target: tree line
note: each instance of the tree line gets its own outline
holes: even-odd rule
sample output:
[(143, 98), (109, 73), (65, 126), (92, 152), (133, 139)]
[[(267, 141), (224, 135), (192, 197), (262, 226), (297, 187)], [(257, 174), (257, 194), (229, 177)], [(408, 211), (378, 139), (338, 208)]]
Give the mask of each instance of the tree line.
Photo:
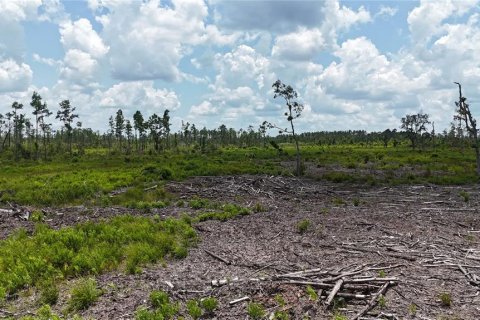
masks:
[[(228, 128), (223, 124), (215, 129), (199, 128), (193, 123), (182, 122), (181, 129), (171, 133), (170, 113), (167, 108), (161, 115), (154, 113), (148, 116), (137, 110), (131, 119), (125, 117), (122, 108), (108, 118), (108, 131), (104, 132), (83, 127), (75, 108), (68, 99), (61, 101), (55, 111), (51, 111), (37, 91), (32, 94), (29, 111), (23, 104), (16, 101), (12, 103), (10, 111), (0, 115), (0, 153), (16, 160), (22, 159), (46, 159), (61, 154), (83, 154), (86, 148), (107, 148), (112, 152), (131, 154), (158, 153), (166, 150), (186, 147), (204, 153), (226, 146), (247, 147), (278, 147), (278, 143), (293, 142), (296, 148), (296, 161), (300, 165), (300, 143), (324, 145), (349, 144), (358, 144), (366, 147), (380, 143), (385, 147), (395, 147), (408, 141), (411, 147), (415, 149), (434, 148), (438, 146), (449, 146), (463, 149), (471, 143), (471, 139), (476, 140), (476, 123), (471, 114), (460, 89), (460, 97), (457, 103), (457, 112), (449, 130), (437, 133), (434, 124), (429, 119), (429, 114), (420, 113), (407, 115), (401, 119), (399, 129), (387, 129), (382, 132), (368, 132), (364, 130), (326, 131), (295, 133), (294, 121), (301, 115), (304, 106), (297, 101), (297, 92), (279, 80), (273, 84), (275, 98), (282, 97), (287, 107), (285, 116), (290, 128), (284, 128), (268, 122), (264, 122), (256, 127), (252, 125), (245, 129)], [(53, 129), (51, 121), (53, 117), (61, 122), (60, 130)], [(270, 136), (271, 129), (278, 129), (278, 135)]]

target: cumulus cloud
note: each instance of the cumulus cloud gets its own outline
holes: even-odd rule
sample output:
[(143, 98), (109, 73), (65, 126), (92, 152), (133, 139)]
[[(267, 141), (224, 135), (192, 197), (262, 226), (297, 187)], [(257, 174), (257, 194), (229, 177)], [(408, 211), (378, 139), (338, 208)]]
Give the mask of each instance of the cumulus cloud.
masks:
[(33, 73), (29, 65), (22, 63), (18, 63), (11, 59), (9, 59), (4, 61), (0, 62), (0, 92), (21, 91), (27, 89), (32, 80)]
[(256, 52), (253, 48), (246, 45), (241, 45), (224, 54), (216, 54), (214, 63), (215, 67), (218, 71), (216, 78), (215, 86), (219, 88), (222, 87), (227, 87), (234, 88), (244, 86), (254, 86), (261, 89), (270, 84), (274, 78), (273, 74), (269, 69), (270, 63), (268, 59), (262, 55)]
[(90, 7), (97, 9), (103, 7), (108, 7), (110, 13), (105, 14), (98, 19), (103, 25), (102, 37), (111, 48), (109, 58), (112, 74), (116, 79), (127, 80), (161, 79), (170, 82), (182, 79), (178, 65), (183, 57), (189, 53), (189, 47), (203, 44), (226, 45), (235, 42), (239, 34), (223, 34), (213, 25), (207, 25), (204, 20), (208, 17), (208, 8), (203, 0), (173, 0), (171, 6), (161, 5), (159, 1), (138, 2), (90, 1)]
[(180, 106), (180, 102), (175, 92), (164, 89), (158, 89), (154, 87), (152, 81), (138, 81), (134, 82), (124, 82), (114, 85), (106, 91), (97, 91), (95, 94), (99, 101), (99, 105), (105, 107), (124, 107), (131, 110), (138, 108), (147, 109), (152, 112), (161, 112), (167, 108), (171, 111), (177, 110)]
[(64, 47), (70, 49), (82, 51), (89, 54), (94, 58), (98, 58), (103, 56), (108, 52), (109, 48), (105, 45), (100, 37), (93, 28), (89, 20), (82, 18), (76, 21), (66, 21), (60, 24), (60, 40)]
[(324, 49), (324, 39), (322, 33), (319, 29), (309, 29), (302, 28), (295, 32), (279, 36), (275, 39), (275, 44), (272, 49), (272, 55), (282, 59), (295, 60), (309, 60)]
[(435, 1), (422, 0), (419, 6), (413, 9), (409, 14), (407, 20), (413, 41), (416, 42), (423, 43), (428, 41), (433, 37), (440, 34), (444, 31), (442, 23), (444, 20), (453, 15), (462, 16), (477, 5), (478, 0), (473, 0), (457, 1), (451, 0), (435, 2)]

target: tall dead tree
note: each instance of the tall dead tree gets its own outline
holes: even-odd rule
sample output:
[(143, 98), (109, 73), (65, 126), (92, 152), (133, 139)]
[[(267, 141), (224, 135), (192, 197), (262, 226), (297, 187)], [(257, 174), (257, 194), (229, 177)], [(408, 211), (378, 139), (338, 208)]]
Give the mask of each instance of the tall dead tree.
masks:
[(476, 172), (480, 177), (480, 144), (478, 139), (478, 135), (477, 122), (473, 117), (469, 108), (469, 104), (465, 102), (468, 99), (462, 95), (462, 91), (461, 84), (457, 82), (453, 82), (458, 85), (459, 91), (459, 101), (454, 103), (457, 107), (456, 111), (457, 113), (453, 118), (457, 120), (464, 123), (472, 143), (472, 147), (474, 148), (476, 157), (476, 166), (477, 164)]

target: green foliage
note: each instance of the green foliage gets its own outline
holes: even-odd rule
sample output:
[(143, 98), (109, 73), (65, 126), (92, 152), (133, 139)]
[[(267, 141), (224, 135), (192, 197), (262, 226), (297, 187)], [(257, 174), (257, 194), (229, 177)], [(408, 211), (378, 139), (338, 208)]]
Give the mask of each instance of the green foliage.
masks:
[(386, 299), (384, 295), (380, 295), (379, 299), (378, 300), (378, 305), (380, 309), (384, 309), (385, 308), (387, 303), (386, 304)]
[(315, 301), (317, 301), (319, 297), (318, 296), (317, 292), (309, 285), (307, 285), (306, 290), (307, 295), (309, 296), (310, 300)]
[(40, 297), (39, 298), (39, 302), (42, 304), (48, 305), (52, 305), (56, 304), (59, 296), (59, 291), (55, 281), (55, 279), (46, 279), (48, 280), (41, 281), (38, 286), (39, 290)]
[(439, 296), (442, 306), (447, 307), (451, 307), (452, 303), (452, 299), (451, 294), (446, 292), (442, 292)]
[(289, 320), (290, 318), (289, 314), (284, 311), (275, 311), (274, 314), (274, 319), (277, 320)]
[(260, 203), (256, 203), (253, 208), (253, 212), (257, 213), (261, 212), (265, 212), (268, 211), (268, 208), (267, 208)]
[(358, 198), (354, 198), (353, 201), (353, 205), (356, 207), (360, 205), (360, 199)]
[(33, 222), (42, 222), (44, 219), (44, 215), (42, 211), (40, 210), (33, 210), (31, 214), (29, 220)]
[(415, 316), (417, 312), (417, 305), (413, 303), (411, 305), (410, 303), (408, 310), (409, 308), (409, 313), (413, 316)]
[(336, 312), (333, 316), (332, 320), (348, 320), (348, 317), (340, 313)]
[(284, 307), (286, 304), (286, 303), (282, 295), (280, 294), (276, 294), (274, 298), (275, 298), (275, 300), (280, 307)]
[(248, 209), (234, 204), (224, 204), (218, 207), (222, 211), (214, 211), (202, 213), (196, 216), (194, 219), (195, 222), (200, 222), (210, 220), (217, 220), (224, 221), (240, 216), (248, 215), (252, 212)]
[(95, 279), (91, 278), (84, 278), (79, 280), (74, 286), (71, 291), (71, 296), (68, 303), (70, 310), (77, 311), (84, 310), (90, 307), (98, 298), (101, 294), (101, 291), (97, 287), (97, 283)]
[(28, 236), (24, 230), (19, 230), (5, 240), (0, 241), (0, 290), (12, 294), (25, 287), (49, 282), (53, 279), (92, 274), (97, 274), (118, 268), (124, 261), (128, 272), (136, 273), (139, 267), (147, 263), (153, 263), (168, 257), (181, 258), (187, 254), (188, 247), (196, 242), (196, 234), (191, 225), (180, 219), (167, 219), (163, 221), (155, 221), (149, 218), (126, 216), (119, 216), (110, 220), (97, 223), (89, 222), (57, 230), (51, 229), (44, 225), (37, 225), (32, 236)]
[(387, 277), (386, 276), (386, 272), (384, 270), (380, 270), (378, 273), (378, 277), (383, 278)]
[(247, 305), (247, 312), (249, 317), (254, 320), (258, 320), (263, 318), (266, 314), (264, 307), (261, 304), (252, 302)]
[(152, 291), (150, 294), (149, 299), (150, 303), (154, 308), (158, 308), (161, 307), (161, 306), (169, 303), (169, 297), (167, 293), (163, 291)]
[(149, 300), (154, 310), (150, 311), (146, 307), (141, 307), (136, 311), (135, 318), (137, 320), (160, 320), (173, 319), (179, 310), (179, 305), (174, 303), (170, 303), (169, 297), (167, 293), (163, 291), (152, 291), (149, 297)]
[(464, 202), (468, 202), (470, 198), (470, 197), (469, 193), (463, 190), (461, 191), (460, 191), (459, 195), (463, 198)]
[(207, 314), (211, 314), (218, 306), (218, 300), (213, 297), (209, 297), (202, 300), (201, 301), (201, 305)]
[(311, 225), (311, 224), (310, 220), (306, 219), (302, 220), (297, 223), (297, 231), (301, 234), (303, 234), (307, 232)]
[[(40, 307), (37, 311), (37, 315), (35, 316), (25, 316), (20, 319), (22, 320), (61, 320), (61, 318), (53, 313), (50, 306), (47, 304)], [(80, 320), (82, 319), (74, 317), (74, 320), (76, 319)]]
[(195, 320), (201, 317), (202, 313), (202, 309), (200, 307), (197, 300), (189, 300), (186, 305), (187, 311), (188, 314)]

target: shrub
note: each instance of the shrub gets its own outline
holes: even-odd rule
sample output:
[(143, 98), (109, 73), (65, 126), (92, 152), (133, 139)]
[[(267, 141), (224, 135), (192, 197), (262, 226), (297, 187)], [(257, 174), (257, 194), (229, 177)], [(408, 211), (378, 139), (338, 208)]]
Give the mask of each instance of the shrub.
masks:
[(56, 304), (59, 296), (59, 291), (54, 279), (50, 279), (44, 281), (39, 284), (39, 292), (40, 296), (39, 301), (41, 304), (50, 305)]
[(202, 300), (201, 303), (202, 308), (207, 312), (205, 313), (211, 314), (216, 309), (218, 305), (218, 301), (213, 297), (209, 297)]
[(152, 291), (150, 294), (149, 299), (150, 303), (154, 308), (158, 308), (161, 307), (161, 306), (169, 303), (169, 297), (167, 293), (163, 291)]
[(310, 299), (310, 300), (315, 301), (319, 300), (318, 299), (318, 295), (316, 291), (309, 285), (307, 285), (306, 289), (306, 293), (307, 293)]
[(89, 278), (84, 278), (79, 280), (71, 290), (71, 296), (69, 300), (69, 309), (76, 311), (84, 310), (91, 306), (98, 298), (101, 294), (101, 290), (97, 289), (97, 284), (95, 279)]
[(189, 300), (186, 305), (187, 311), (190, 316), (195, 320), (201, 317), (202, 313), (202, 309), (199, 306), (198, 302), (195, 300)]
[(442, 306), (449, 307), (452, 305), (452, 301), (451, 294), (446, 292), (444, 292), (439, 295)]
[(301, 234), (305, 234), (303, 233), (307, 232), (310, 227), (311, 223), (308, 219), (306, 219), (299, 221), (297, 224), (297, 231)]
[(266, 313), (262, 305), (258, 303), (252, 303), (254, 302), (247, 304), (247, 312), (250, 318), (254, 320), (258, 320), (264, 318)]

